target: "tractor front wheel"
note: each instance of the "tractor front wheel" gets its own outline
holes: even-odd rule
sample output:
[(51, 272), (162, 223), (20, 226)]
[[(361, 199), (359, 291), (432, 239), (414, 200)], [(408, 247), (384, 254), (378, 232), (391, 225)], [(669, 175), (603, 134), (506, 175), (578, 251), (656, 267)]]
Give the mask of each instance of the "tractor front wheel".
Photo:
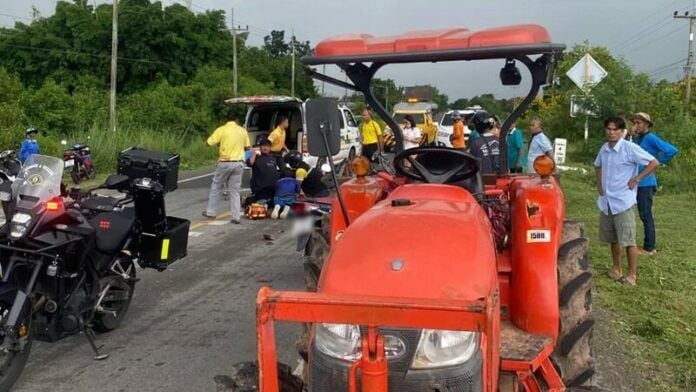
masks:
[(591, 282), (593, 277), (590, 271), (588, 253), (588, 240), (584, 235), (583, 225), (579, 222), (565, 221), (564, 226), (562, 241), (558, 256), (558, 278), (560, 321), (560, 332), (552, 357), (558, 369), (566, 387), (591, 387), (594, 373), (594, 364), (592, 346), (592, 337), (594, 322), (592, 311)]

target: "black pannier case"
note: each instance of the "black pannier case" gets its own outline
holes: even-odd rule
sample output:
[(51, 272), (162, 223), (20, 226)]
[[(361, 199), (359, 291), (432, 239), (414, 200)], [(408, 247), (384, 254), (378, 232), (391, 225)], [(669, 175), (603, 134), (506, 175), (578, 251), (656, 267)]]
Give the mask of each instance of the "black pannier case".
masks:
[(163, 187), (165, 192), (169, 192), (177, 189), (178, 173), (180, 158), (178, 154), (174, 154), (152, 151), (136, 147), (132, 147), (120, 152), (118, 156), (118, 165), (117, 170), (118, 174), (126, 175), (132, 180), (140, 178), (149, 178), (160, 183)]
[(187, 255), (187, 246), (190, 221), (174, 217), (166, 217), (166, 230), (159, 233), (150, 233), (143, 231), (139, 237), (139, 247), (138, 262), (142, 268), (153, 268), (159, 270), (164, 270), (171, 264)]

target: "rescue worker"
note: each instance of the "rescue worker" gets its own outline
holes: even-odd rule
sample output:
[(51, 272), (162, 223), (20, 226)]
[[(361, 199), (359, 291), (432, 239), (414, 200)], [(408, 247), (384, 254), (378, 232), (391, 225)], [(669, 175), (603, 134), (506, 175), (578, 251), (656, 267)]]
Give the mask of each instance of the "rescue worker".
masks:
[(40, 147), (36, 138), (39, 131), (35, 128), (31, 127), (25, 131), (25, 138), (21, 145), (19, 153), (19, 159), (23, 164), (29, 156), (40, 153)]
[(260, 138), (258, 141), (259, 148), (253, 152), (247, 160), (247, 164), (252, 170), (250, 182), (251, 196), (245, 200), (245, 206), (251, 203), (258, 202), (269, 202), (273, 200), (275, 189), (275, 185), (280, 177), (277, 159), (271, 153), (271, 141), (266, 138)]
[(453, 116), (454, 121), (453, 128), (453, 132), (451, 142), (453, 148), (458, 149), (463, 149), (466, 147), (465, 136), (465, 127), (461, 115), (456, 111)]
[(376, 152), (382, 153), (383, 149), (384, 141), (380, 125), (372, 118), (372, 114), (368, 108), (364, 108), (362, 114), (362, 118), (363, 120), (360, 129), (362, 145), (362, 155), (371, 160)]
[(481, 136), (470, 143), (469, 152), (480, 160), (480, 168), (479, 172), (482, 174), (500, 174), (500, 150), (499, 146), (500, 122), (494, 117), (484, 111), (480, 111), (475, 114), (472, 121), (477, 131)]
[(268, 139), (271, 143), (270, 152), (278, 158), (282, 156), (283, 153), (288, 151), (286, 144), (286, 132), (289, 127), (289, 120), (287, 116), (282, 115), (277, 118), (276, 124), (276, 128), (269, 134)]
[(285, 160), (291, 168), (295, 169), (295, 178), (300, 182), (302, 191), (306, 196), (314, 198), (321, 197), (327, 197), (331, 194), (328, 188), (323, 182), (322, 179), (323, 175), (320, 169), (311, 167), (310, 165), (303, 161), (301, 155), (296, 151), (291, 151), (286, 155)]
[(237, 124), (237, 114), (233, 109), (229, 109), (227, 115), (227, 123), (216, 129), (206, 142), (210, 146), (219, 145), (219, 157), (212, 181), (207, 208), (202, 214), (206, 218), (215, 218), (220, 201), (223, 196), (223, 191), (226, 183), (230, 195), (231, 223), (240, 224), (241, 206), (240, 193), (242, 180), (245, 151), (250, 148), (250, 140), (246, 129)]

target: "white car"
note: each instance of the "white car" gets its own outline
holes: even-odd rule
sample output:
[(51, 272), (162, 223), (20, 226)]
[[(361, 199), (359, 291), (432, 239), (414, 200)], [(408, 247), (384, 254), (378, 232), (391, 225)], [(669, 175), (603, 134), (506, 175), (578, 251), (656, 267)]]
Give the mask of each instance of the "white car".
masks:
[[(315, 168), (319, 158), (309, 155), (304, 131), (306, 127), (305, 114), (305, 103), (296, 97), (282, 96), (248, 96), (229, 99), (224, 102), (231, 104), (246, 104), (248, 108), (245, 123), (245, 127), (249, 133), (252, 144), (256, 144), (256, 140), (262, 136), (268, 136), (275, 127), (276, 119), (283, 114), (289, 118), (290, 126), (286, 133), (286, 144), (289, 149), (302, 152), (304, 161)], [(361, 146), (358, 127), (354, 117), (349, 108), (339, 104), (337, 108), (341, 115), (341, 143), (339, 153), (333, 156), (334, 163), (338, 165), (347, 159), (349, 160), (361, 153)]]
[[(437, 127), (437, 134), (436, 138), (438, 146), (452, 147), (450, 138), (453, 133), (454, 113), (457, 112), (462, 116), (476, 113), (478, 111), (483, 109), (479, 107), (472, 107), (461, 110), (449, 110), (441, 117)], [(465, 126), (465, 139), (467, 139), (471, 131)]]

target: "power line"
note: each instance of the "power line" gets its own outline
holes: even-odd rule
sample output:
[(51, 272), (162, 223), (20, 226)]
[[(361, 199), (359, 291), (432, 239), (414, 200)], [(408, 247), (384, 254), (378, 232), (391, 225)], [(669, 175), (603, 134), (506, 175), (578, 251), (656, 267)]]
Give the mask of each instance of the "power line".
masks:
[(672, 63), (661, 66), (647, 72), (650, 74), (657, 72), (665, 68), (677, 65), (681, 66), (681, 63), (687, 60), (686, 58), (679, 60)]
[[(79, 55), (97, 58), (110, 59), (111, 56), (106, 54), (102, 55), (98, 54), (70, 50), (53, 48), (47, 48), (32, 46), (13, 44), (4, 44), (0, 43), (0, 47), (5, 47), (29, 50), (48, 52), (53, 52), (71, 55)], [(161, 61), (138, 58), (118, 57), (118, 61), (123, 61), (155, 64), (164, 65), (169, 65), (170, 63)], [(0, 36), (13, 37), (12, 35), (5, 35), (0, 33)]]
[(650, 41), (636, 47), (630, 50), (624, 52), (625, 54), (630, 53), (632, 53), (645, 47), (655, 43), (661, 43), (661, 40), (678, 32), (680, 32), (684, 29), (680, 26), (678, 26), (678, 27), (662, 35), (657, 38), (655, 38)]
[(626, 48), (631, 46), (636, 43), (640, 42), (642, 38), (648, 37), (652, 34), (658, 31), (671, 23), (671, 16), (666, 16), (664, 20), (646, 29), (626, 40), (615, 46), (614, 50), (618, 51)]
[[(666, 5), (661, 5), (656, 9), (648, 13), (644, 18), (637, 22), (631, 21), (629, 25), (624, 27), (621, 31), (625, 31), (629, 28), (633, 26), (639, 26), (648, 21), (654, 19), (655, 15), (671, 7), (681, 0), (673, 0), (670, 4)], [(636, 36), (632, 36), (627, 39), (621, 38), (624, 40), (620, 43), (615, 45), (609, 45), (611, 46), (619, 46)], [(666, 19), (669, 19), (668, 15)]]

